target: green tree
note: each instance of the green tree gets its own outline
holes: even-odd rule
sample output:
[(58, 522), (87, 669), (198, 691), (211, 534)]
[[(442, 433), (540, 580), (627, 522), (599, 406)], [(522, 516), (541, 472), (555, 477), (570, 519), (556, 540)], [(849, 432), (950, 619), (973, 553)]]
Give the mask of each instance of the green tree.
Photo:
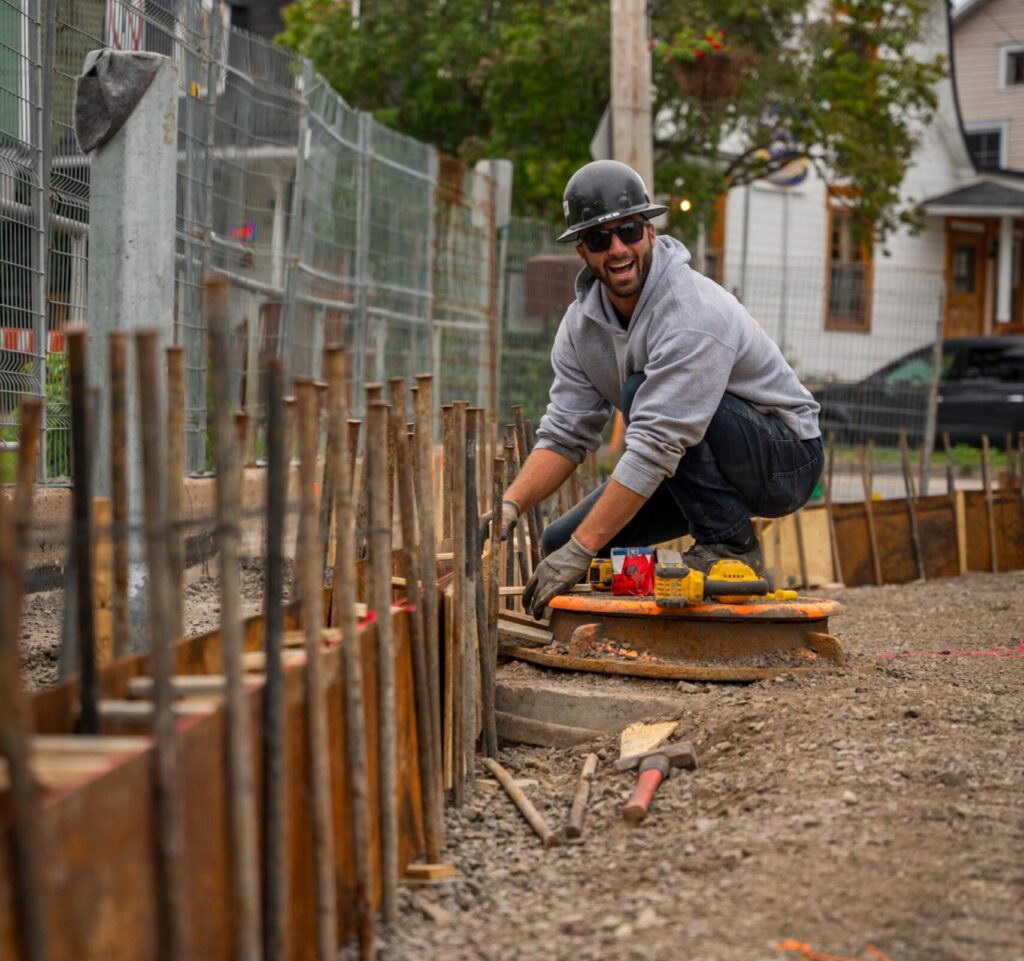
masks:
[[(729, 188), (766, 176), (799, 157), (807, 157), (830, 183), (848, 183), (857, 190), (853, 204), (863, 236), (883, 237), (901, 224), (916, 224), (911, 206), (900, 201), (899, 189), (916, 144), (916, 122), (926, 123), (935, 106), (934, 84), (946, 68), (940, 56), (918, 61), (910, 54), (921, 33), (929, 0), (844, 0), (830, 17), (817, 0), (652, 0), (656, 128), (656, 186), (660, 193), (680, 193), (679, 183), (695, 207), (686, 224), (709, 220), (715, 198)], [(529, 0), (506, 4), (493, 0), (368, 0), (356, 22), (349, 4), (332, 0), (302, 0), (282, 11), (287, 28), (278, 40), (308, 57), (351, 105), (372, 112), (378, 120), (472, 163), (484, 156), (505, 156), (515, 163), (514, 205), (516, 214), (558, 220), (564, 183), (574, 169), (589, 159), (588, 146), (609, 97), (609, 8), (607, 0)], [(723, 53), (739, 54), (745, 66), (737, 93), (726, 100), (710, 99), (681, 91), (669, 67), (674, 37), (704, 38), (711, 29), (724, 32)]]
[(587, 156), (587, 147), (608, 97), (608, 5), (590, 0), (559, 0), (506, 4), (489, 0), (394, 0), (364, 3), (358, 21), (352, 17), (350, 5), (332, 0), (302, 0), (281, 11), (287, 28), (277, 40), (308, 57), (351, 106), (372, 112), (377, 120), (472, 164), (483, 157), (506, 157), (514, 162), (516, 214), (556, 219), (565, 179)]

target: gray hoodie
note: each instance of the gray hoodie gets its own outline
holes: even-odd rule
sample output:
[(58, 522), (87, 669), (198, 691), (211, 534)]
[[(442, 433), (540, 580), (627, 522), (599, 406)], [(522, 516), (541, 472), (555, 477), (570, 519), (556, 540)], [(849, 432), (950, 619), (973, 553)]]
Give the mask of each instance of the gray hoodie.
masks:
[(601, 283), (588, 267), (576, 279), (577, 300), (570, 305), (557, 331), (551, 357), (554, 374), (549, 406), (539, 425), (537, 446), (555, 451), (577, 463), (601, 444), (601, 433), (629, 375), (642, 371), (647, 375), (632, 401), (625, 451), (612, 475), (620, 484), (645, 497), (650, 496), (663, 479), (674, 474), (686, 449), (700, 442), (725, 391), (747, 401), (763, 412), (778, 417), (801, 440), (820, 436), (817, 419), (819, 407), (770, 338), (731, 293), (691, 268), (689, 251), (676, 239), (659, 235), (654, 246), (651, 269), (627, 328), (623, 329)]

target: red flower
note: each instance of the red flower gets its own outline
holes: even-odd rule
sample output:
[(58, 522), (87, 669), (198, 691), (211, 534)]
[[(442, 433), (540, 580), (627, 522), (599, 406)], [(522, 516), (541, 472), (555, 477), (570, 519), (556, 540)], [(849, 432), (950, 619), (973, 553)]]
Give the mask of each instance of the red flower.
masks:
[(722, 49), (722, 44), (718, 42), (714, 42), (713, 45), (713, 49), (717, 51)]
[(695, 58), (700, 59), (704, 58), (705, 54), (706, 53), (702, 50), (697, 50), (695, 53)]

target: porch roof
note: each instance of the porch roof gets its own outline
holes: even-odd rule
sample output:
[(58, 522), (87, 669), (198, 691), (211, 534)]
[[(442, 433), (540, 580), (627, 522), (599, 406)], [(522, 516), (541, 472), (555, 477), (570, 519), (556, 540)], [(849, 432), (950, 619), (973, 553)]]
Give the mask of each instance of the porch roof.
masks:
[(920, 205), (925, 214), (940, 216), (976, 216), (987, 217), (1024, 216), (1024, 189), (1019, 189), (994, 180), (983, 179), (949, 192), (926, 199)]

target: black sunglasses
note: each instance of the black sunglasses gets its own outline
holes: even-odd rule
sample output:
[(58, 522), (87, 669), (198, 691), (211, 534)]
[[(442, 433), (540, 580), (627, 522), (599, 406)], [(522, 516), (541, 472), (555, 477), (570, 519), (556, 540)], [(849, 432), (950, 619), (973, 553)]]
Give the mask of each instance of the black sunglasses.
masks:
[(617, 235), (622, 242), (627, 245), (634, 244), (641, 240), (644, 235), (647, 225), (646, 219), (629, 221), (610, 229), (594, 229), (580, 236), (580, 240), (590, 252), (596, 253), (608, 250), (611, 245), (613, 235)]

